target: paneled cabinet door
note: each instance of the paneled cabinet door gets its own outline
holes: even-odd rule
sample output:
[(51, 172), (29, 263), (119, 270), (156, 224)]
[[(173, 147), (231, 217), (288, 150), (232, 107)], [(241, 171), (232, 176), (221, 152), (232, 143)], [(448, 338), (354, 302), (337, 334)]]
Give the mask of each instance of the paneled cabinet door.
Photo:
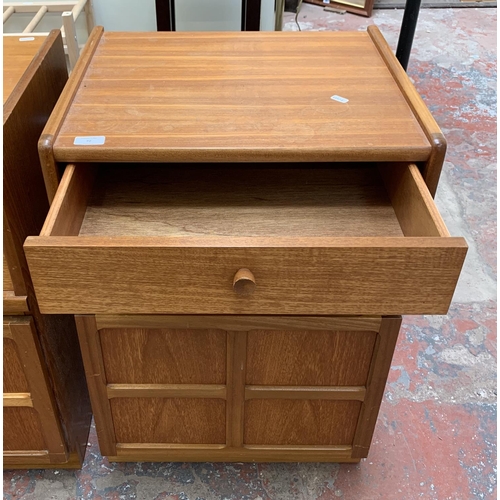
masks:
[(12, 317), (4, 316), (3, 335), (3, 393), (4, 439), (3, 443), (4, 455), (4, 467), (37, 464), (56, 464), (68, 462), (68, 455), (59, 422), (59, 418), (43, 360), (33, 321), (31, 317)]
[(177, 316), (82, 316), (76, 317), (80, 341), (102, 455), (118, 461), (154, 460), (167, 461), (358, 461), (368, 452), (400, 324), (401, 318), (361, 317)]

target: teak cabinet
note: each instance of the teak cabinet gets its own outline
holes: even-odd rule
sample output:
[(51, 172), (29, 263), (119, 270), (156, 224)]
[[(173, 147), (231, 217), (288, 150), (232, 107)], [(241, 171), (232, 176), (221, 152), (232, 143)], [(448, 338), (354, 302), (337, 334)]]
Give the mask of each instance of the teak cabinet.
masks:
[(68, 78), (65, 56), (60, 32), (55, 30), (47, 36), (3, 37), (4, 63), (3, 192), (4, 196), (3, 317), (3, 468), (80, 467), (83, 461), (91, 417), (90, 402), (86, 385), (74, 318), (69, 315), (46, 316), (40, 313), (23, 249), (25, 237), (40, 233), (49, 205), (38, 156), (38, 140), (45, 124)]
[(40, 236), (27, 238), (25, 249), (42, 312), (75, 315), (101, 450), (112, 460), (206, 461), (357, 461), (367, 456), (403, 314), (446, 314), (468, 248), (463, 239), (450, 236), (433, 200), (446, 148), (443, 135), (375, 27), (364, 33), (108, 33), (95, 29), (40, 140), (39, 148), (46, 184), (52, 204)]

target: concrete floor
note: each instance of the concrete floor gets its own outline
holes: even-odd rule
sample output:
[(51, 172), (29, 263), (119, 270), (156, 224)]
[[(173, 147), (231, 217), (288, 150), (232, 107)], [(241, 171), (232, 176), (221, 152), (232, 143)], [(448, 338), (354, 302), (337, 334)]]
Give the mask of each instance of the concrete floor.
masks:
[[(29, 500), (106, 499), (174, 500), (231, 499), (286, 499), (323, 500), (341, 498), (360, 500), (385, 499), (496, 499), (496, 110), (496, 9), (422, 10), (408, 73), (448, 138), (448, 154), (436, 200), (451, 234), (464, 236), (470, 246), (465, 268), (449, 314), (444, 317), (405, 317), (369, 457), (357, 465), (321, 464), (221, 464), (145, 463), (111, 464), (99, 454), (95, 432), (91, 432), (85, 465), (81, 471), (5, 471), (4, 476), (4, 498)], [(402, 11), (376, 11), (372, 19), (325, 13), (319, 8), (304, 4), (299, 20), (302, 30), (364, 30), (368, 24), (376, 23), (394, 49), (402, 17)], [(285, 30), (297, 29), (292, 16), (287, 13)]]

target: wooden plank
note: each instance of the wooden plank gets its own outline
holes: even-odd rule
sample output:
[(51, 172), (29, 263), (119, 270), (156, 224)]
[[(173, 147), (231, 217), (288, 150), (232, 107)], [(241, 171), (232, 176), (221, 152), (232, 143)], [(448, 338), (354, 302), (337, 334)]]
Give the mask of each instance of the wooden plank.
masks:
[(352, 400), (363, 401), (366, 393), (365, 387), (351, 387), (347, 386), (325, 387), (312, 386), (306, 387), (276, 386), (249, 386), (247, 385), (245, 389), (245, 400), (256, 399), (275, 399), (320, 400)]
[(301, 330), (294, 327), (290, 329), (276, 330), (251, 330), (248, 335), (246, 384), (262, 386), (317, 386), (341, 386), (365, 386), (376, 337), (376, 331), (316, 331), (312, 336), (310, 330)]
[(79, 234), (80, 227), (85, 215), (87, 204), (93, 185), (96, 167), (92, 165), (82, 165), (76, 166), (71, 164), (66, 166), (61, 182), (60, 187), (52, 203), (48, 214), (40, 234), (48, 236), (75, 236)]
[(106, 328), (145, 328), (198, 329), (219, 329), (233, 331), (266, 330), (303, 330), (314, 331), (318, 330), (363, 331), (373, 331), (378, 332), (381, 322), (381, 317), (360, 316), (348, 317), (274, 316), (264, 316), (260, 315), (250, 316), (233, 315), (223, 316), (191, 315), (96, 315), (96, 322), (99, 330)]
[(35, 1), (27, 3), (28, 2), (6, 2), (2, 5), (5, 7), (14, 7), (16, 13), (29, 13), (36, 12), (43, 6), (47, 6), (50, 13), (51, 12), (62, 12), (67, 10), (71, 10), (78, 2), (78, 0), (68, 0), (64, 2), (57, 2)]
[(27, 296), (16, 295), (11, 291), (4, 291), (3, 296), (3, 310), (4, 314), (9, 315), (21, 315), (29, 313), (29, 307), (27, 301)]
[(426, 161), (423, 170), (423, 177), (432, 196), (434, 196), (436, 191), (447, 148), (446, 140), (439, 127), (423, 100), (416, 90), (398, 61), (395, 57), (386, 41), (383, 37), (379, 29), (375, 26), (369, 26), (367, 30), (369, 35), (378, 51), (388, 68), (424, 132), (432, 147), (430, 155)]
[(131, 398), (135, 397), (144, 398), (148, 397), (157, 398), (205, 398), (226, 399), (226, 386), (222, 385), (196, 384), (107, 384), (107, 396), (109, 399), (114, 398)]
[(65, 36), (66, 45), (68, 53), (70, 68), (74, 68), (78, 59), (79, 55), (79, 48), (77, 39), (76, 32), (75, 20), (72, 12), (63, 12), (62, 15), (63, 24)]
[[(167, 237), (139, 238), (129, 237), (29, 237), (24, 245), (41, 310), (46, 313), (146, 314), (219, 314), (336, 315), (445, 314), (451, 301), (467, 249), (463, 238), (312, 238)], [(257, 288), (251, 298), (235, 295), (232, 285), (234, 273), (242, 267), (250, 269), (256, 278)]]
[(20, 320), (10, 324), (13, 340), (16, 344), (19, 356), (27, 379), (29, 384), (33, 408), (37, 413), (40, 419), (40, 424), (46, 447), (53, 463), (67, 462), (69, 456), (60, 423), (57, 407), (45, 365), (42, 361), (44, 358), (36, 334), (32, 318), (26, 318), (24, 325)]
[(33, 407), (33, 402), (30, 393), (7, 393), (3, 392), (3, 407)]
[(84, 8), (86, 19), (87, 29), (88, 33), (91, 33), (95, 26), (95, 19), (94, 15), (92, 1), (94, 0), (88, 0), (85, 4)]
[[(23, 469), (54, 469), (54, 465), (50, 463), (50, 459), (46, 451), (32, 451), (6, 452), (4, 451), (3, 459), (4, 469), (14, 470)], [(57, 463), (57, 469), (81, 469), (83, 464), (77, 452), (75, 452), (70, 454), (68, 461), (64, 463)]]
[(245, 392), (247, 335), (247, 332), (238, 331), (236, 332), (228, 332), (228, 362), (227, 366), (228, 372), (227, 379), (228, 393), (226, 411), (226, 444), (229, 446), (240, 447), (243, 445), (244, 435)]
[(44, 16), (48, 11), (48, 7), (45, 5), (39, 9), (33, 18), (26, 27), (23, 31), (23, 35), (25, 33), (31, 33), (41, 21)]
[[(180, 161), (184, 162), (235, 161), (364, 161), (427, 160), (431, 146), (367, 33), (307, 33), (307, 37), (296, 33), (246, 32), (216, 34), (156, 33), (148, 37), (105, 33), (79, 89), (62, 125), (54, 145), (54, 154), (57, 161)], [(156, 106), (124, 105), (122, 99), (130, 85), (139, 88), (143, 96), (154, 100)], [(106, 135), (105, 145), (82, 147), (74, 144), (75, 135)], [(109, 100), (107, 105), (96, 106), (96, 95), (85, 94), (90, 84), (99, 97)], [(330, 98), (336, 92), (349, 98), (348, 104), (342, 104)], [(374, 71), (379, 77), (362, 81), (368, 71)], [(178, 91), (189, 86), (189, 95), (175, 97)], [(120, 67), (110, 67), (113, 57), (120, 58)], [(279, 92), (279, 97), (271, 100), (269, 92)], [(149, 63), (148, 71), (137, 66)], [(316, 87), (315, 92), (308, 89), (309, 82)], [(377, 118), (377, 128), (373, 127), (373, 116)], [(134, 112), (132, 127), (129, 120)], [(299, 99), (300, 109), (294, 106)]]
[[(276, 168), (252, 166), (242, 169), (216, 165), (171, 169), (164, 166), (110, 165), (100, 169), (80, 231), (80, 236), (212, 236), (298, 236), (307, 237), (374, 236), (395, 237), (403, 235), (380, 175), (374, 167), (345, 165), (340, 168), (314, 168), (300, 169), (287, 166)], [(77, 165), (74, 175), (87, 176), (87, 165)], [(61, 188), (55, 198), (67, 198), (73, 203), (72, 198)]]
[(387, 379), (402, 320), (402, 317), (387, 317), (382, 319), (382, 324), (379, 332), (366, 388), (366, 395), (360, 411), (355, 434), (352, 442), (353, 448), (352, 458), (363, 458), (367, 456), (371, 442), (384, 392)]
[(12, 6), (8, 6), (4, 12), (3, 13), (3, 22), (5, 25), (5, 23), (15, 11), (15, 8)]
[(229, 461), (240, 462), (347, 462), (355, 463), (360, 459), (351, 459), (351, 446), (325, 447), (321, 446), (309, 447), (282, 447), (278, 446), (268, 447), (247, 446), (240, 448), (232, 447), (210, 448), (199, 445), (191, 447), (184, 445), (179, 446), (171, 445), (159, 446), (152, 444), (146, 444), (136, 443), (126, 444), (118, 443), (117, 448), (117, 455), (107, 459), (114, 462), (133, 461), (173, 461), (198, 462), (202, 461), (217, 462)]
[(449, 237), (450, 235), (423, 179), (416, 165), (412, 164), (386, 165), (378, 166), (381, 172), (394, 209), (405, 235), (413, 237), (428, 236)]
[(88, 388), (92, 402), (92, 406), (101, 453), (104, 455), (116, 455), (116, 441), (113, 421), (110, 403), (108, 399), (104, 366), (97, 327), (94, 316), (87, 316), (77, 315), (75, 318), (85, 370)]
[(71, 79), (65, 87), (47, 122), (38, 142), (38, 151), (49, 202), (52, 202), (59, 184), (60, 174), (52, 152), (54, 138), (59, 131), (62, 122), (71, 104), (92, 57), (96, 49), (103, 32), (103, 27), (96, 27), (90, 35), (77, 63), (73, 69)]

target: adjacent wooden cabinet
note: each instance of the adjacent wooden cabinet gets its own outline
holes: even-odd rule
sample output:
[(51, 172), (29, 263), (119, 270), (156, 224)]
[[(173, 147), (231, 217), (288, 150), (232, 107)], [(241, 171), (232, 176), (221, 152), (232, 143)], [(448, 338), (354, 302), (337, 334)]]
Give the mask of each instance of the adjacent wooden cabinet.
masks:
[(86, 386), (74, 319), (71, 315), (46, 316), (40, 313), (23, 249), (23, 243), (27, 236), (38, 234), (42, 227), (49, 205), (38, 157), (37, 143), (44, 126), (68, 78), (65, 58), (60, 31), (56, 30), (47, 36), (7, 37), (3, 38), (4, 68), (3, 188), (4, 202), (3, 308), (4, 314), (3, 339), (3, 463), (6, 468), (79, 467), (83, 461), (91, 416), (90, 402)]
[(365, 33), (108, 33), (95, 29), (42, 136), (38, 149), (52, 206), (39, 236), (27, 238), (25, 249), (41, 309), (47, 314), (75, 314), (101, 451), (112, 460), (209, 461), (358, 461), (368, 453), (403, 314), (446, 314), (468, 249), (462, 238), (451, 237), (433, 201), (446, 147), (443, 135), (375, 27)]

